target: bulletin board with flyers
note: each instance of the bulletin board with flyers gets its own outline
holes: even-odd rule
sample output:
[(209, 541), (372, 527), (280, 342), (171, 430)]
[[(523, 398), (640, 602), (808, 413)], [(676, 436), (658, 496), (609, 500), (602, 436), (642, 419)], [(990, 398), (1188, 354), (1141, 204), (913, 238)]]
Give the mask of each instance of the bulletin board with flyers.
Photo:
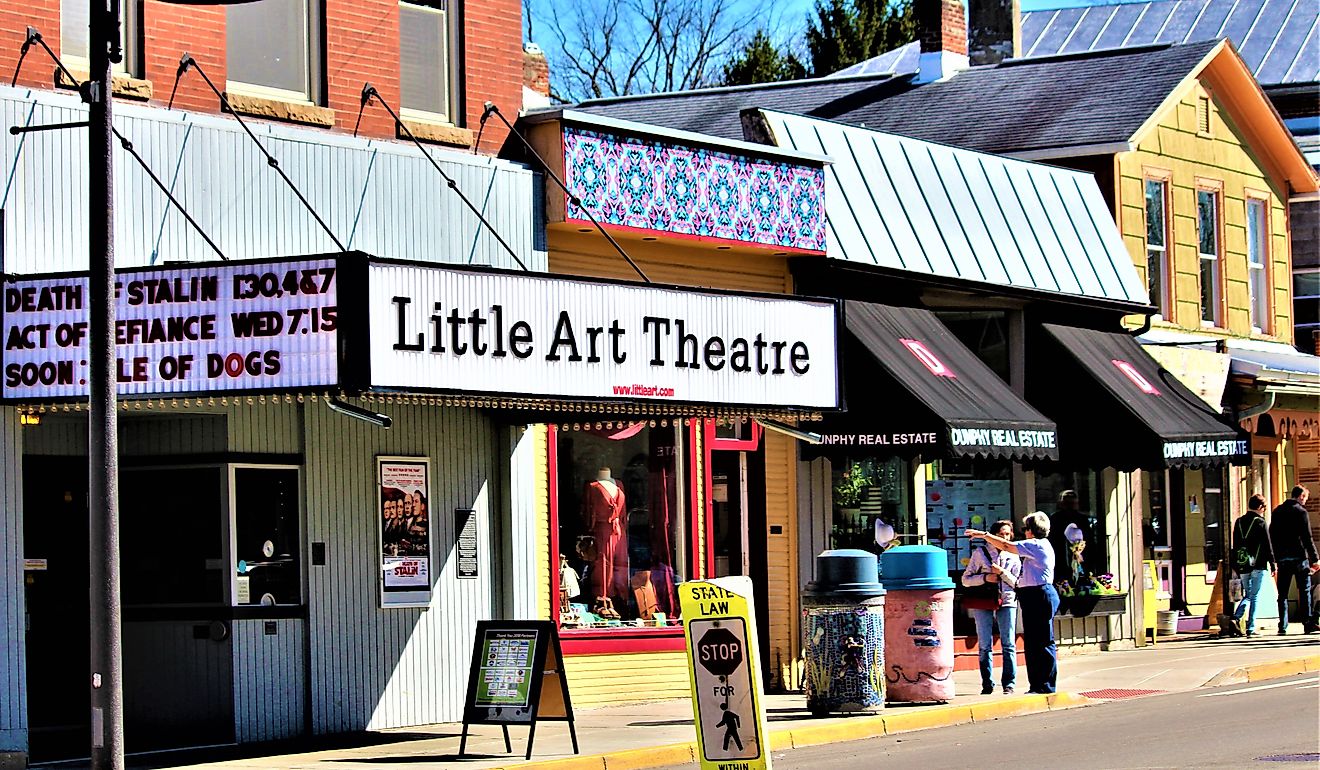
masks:
[(931, 545), (944, 548), (948, 555), (948, 568), (951, 572), (963, 570), (971, 556), (970, 541), (963, 533), (966, 528), (986, 530), (997, 520), (1011, 517), (1011, 482), (1007, 480), (952, 479), (926, 481), (927, 542)]

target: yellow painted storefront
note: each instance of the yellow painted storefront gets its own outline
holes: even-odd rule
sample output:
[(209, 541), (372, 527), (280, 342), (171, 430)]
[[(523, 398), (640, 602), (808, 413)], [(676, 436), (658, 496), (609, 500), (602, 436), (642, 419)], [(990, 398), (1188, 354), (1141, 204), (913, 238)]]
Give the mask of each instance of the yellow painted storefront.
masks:
[[(769, 595), (755, 598), (769, 606), (769, 659), (763, 662), (771, 688), (793, 688), (798, 681), (800, 644), (797, 552), (796, 491), (797, 450), (793, 438), (770, 432), (763, 433), (765, 514)], [(627, 253), (653, 282), (765, 293), (790, 293), (792, 285), (785, 254), (771, 254), (765, 249), (673, 239), (643, 240), (642, 236), (614, 233)], [(575, 704), (583, 706), (600, 705), (689, 696), (686, 654), (680, 650), (659, 651), (597, 652), (566, 655), (566, 668)], [(560, 225), (548, 229), (549, 268), (553, 273), (638, 281), (638, 275), (598, 232)], [(698, 546), (694, 561), (702, 576), (709, 561), (706, 520), (706, 447), (701, 445), (701, 431), (695, 431), (692, 478), (698, 480), (693, 514)], [(543, 572), (549, 576), (548, 516), (538, 537), (545, 542)], [(548, 589), (539, 604), (547, 618), (551, 612)]]

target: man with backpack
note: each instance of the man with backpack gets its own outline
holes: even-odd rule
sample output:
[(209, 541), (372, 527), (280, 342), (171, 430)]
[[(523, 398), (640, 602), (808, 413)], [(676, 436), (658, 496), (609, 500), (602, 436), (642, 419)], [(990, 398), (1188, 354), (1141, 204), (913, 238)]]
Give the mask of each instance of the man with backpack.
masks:
[(1309, 515), (1305, 505), (1309, 495), (1307, 488), (1298, 485), (1293, 488), (1289, 499), (1274, 509), (1269, 527), (1269, 533), (1277, 566), (1277, 583), (1280, 613), (1279, 635), (1286, 634), (1289, 621), (1287, 599), (1291, 583), (1296, 580), (1299, 596), (1299, 612), (1303, 621), (1305, 634), (1320, 631), (1313, 609), (1311, 594), (1311, 577), (1320, 567), (1316, 545), (1311, 535)]
[(1265, 498), (1257, 493), (1249, 499), (1247, 513), (1236, 521), (1232, 530), (1230, 557), (1232, 569), (1241, 579), (1243, 596), (1232, 616), (1220, 615), (1220, 629), (1232, 636), (1243, 636), (1241, 618), (1248, 607), (1245, 636), (1250, 637), (1254, 636), (1259, 594), (1265, 580), (1267, 568), (1272, 575), (1276, 574), (1275, 557), (1266, 523), (1263, 515), (1266, 508)]

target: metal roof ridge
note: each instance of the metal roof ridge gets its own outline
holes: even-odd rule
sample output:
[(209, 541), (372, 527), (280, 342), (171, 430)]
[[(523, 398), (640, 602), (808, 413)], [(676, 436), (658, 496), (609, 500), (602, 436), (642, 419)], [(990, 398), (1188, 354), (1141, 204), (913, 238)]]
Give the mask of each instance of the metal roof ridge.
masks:
[(837, 126), (841, 128), (863, 131), (877, 135), (892, 137), (903, 143), (913, 143), (944, 148), (955, 153), (980, 158), (990, 158), (1047, 170), (1053, 173), (1060, 173), (1074, 178), (1079, 176), (1093, 178), (1093, 174), (1078, 170), (1018, 157), (1010, 154), (986, 151), (934, 140), (915, 137), (900, 133), (821, 117), (766, 108), (753, 108), (767, 115), (778, 115)]
[(843, 76), (827, 76), (804, 78), (794, 80), (742, 85), (718, 86), (681, 90), (592, 98), (568, 105), (564, 108), (576, 108), (644, 101), (667, 98), (683, 98), (698, 95), (774, 90), (815, 85), (828, 85), (853, 81), (884, 80), (899, 76), (896, 72), (885, 72), (881, 73), (859, 74)]
[(1217, 43), (1220, 38), (1178, 42), (1155, 43), (1133, 46), (1122, 45), (1064, 53), (1058, 53), (1036, 56), (1027, 56), (1006, 59), (995, 66), (1002, 67), (1018, 66), (1070, 60), (1084, 60), (1119, 55), (1135, 55), (1186, 46)]

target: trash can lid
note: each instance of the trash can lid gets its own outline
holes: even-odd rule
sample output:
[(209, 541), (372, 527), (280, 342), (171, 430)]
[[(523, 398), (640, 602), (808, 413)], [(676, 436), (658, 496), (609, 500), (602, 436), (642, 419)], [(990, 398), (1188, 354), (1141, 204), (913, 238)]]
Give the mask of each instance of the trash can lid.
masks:
[(803, 596), (814, 597), (837, 596), (841, 598), (856, 599), (883, 596), (886, 590), (878, 580), (878, 564), (876, 554), (858, 549), (823, 550), (816, 558), (818, 579), (808, 584)]
[(905, 545), (891, 548), (885, 551), (880, 559), (882, 582), (887, 590), (946, 590), (954, 588), (954, 584), (948, 573), (948, 553), (943, 549), (928, 545)]

